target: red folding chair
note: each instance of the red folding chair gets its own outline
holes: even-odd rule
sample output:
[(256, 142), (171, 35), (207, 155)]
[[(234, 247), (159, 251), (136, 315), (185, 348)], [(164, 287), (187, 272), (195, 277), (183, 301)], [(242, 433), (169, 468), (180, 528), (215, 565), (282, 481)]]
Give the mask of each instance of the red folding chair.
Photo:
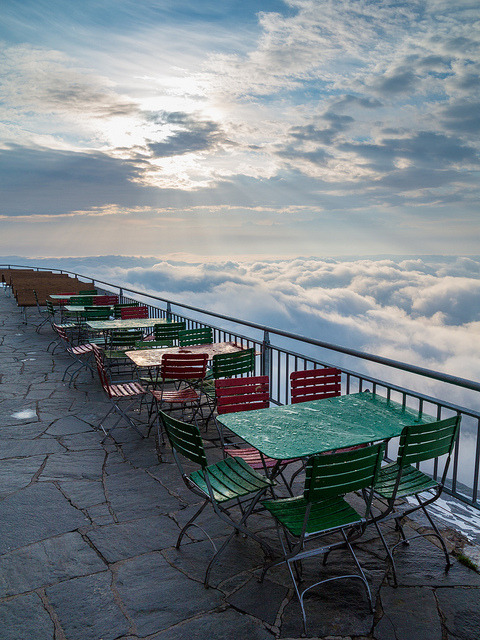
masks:
[(112, 306), (118, 303), (118, 296), (116, 295), (100, 295), (102, 296), (97, 296), (93, 298), (93, 305), (100, 305), (104, 306), (108, 305), (112, 305)]
[[(115, 428), (122, 418), (141, 436), (144, 437), (132, 418), (126, 413), (136, 401), (140, 401), (146, 396), (147, 392), (141, 384), (134, 380), (111, 383), (108, 376), (103, 360), (102, 353), (97, 345), (93, 344), (92, 347), (101, 384), (112, 405), (110, 409), (100, 422), (100, 426), (106, 437)], [(113, 410), (120, 414), (118, 419), (113, 426), (108, 429), (104, 427), (103, 423)], [(123, 401), (129, 403), (124, 409), (119, 405)]]
[(120, 310), (121, 315), (121, 319), (145, 319), (149, 317), (148, 306), (138, 306), (136, 307), (125, 307)]
[(150, 389), (157, 410), (158, 434), (162, 436), (163, 443), (163, 427), (159, 417), (159, 409), (180, 409), (182, 413), (182, 420), (186, 420), (187, 411), (191, 412), (191, 419), (196, 423), (197, 414), (201, 411), (201, 399), (202, 391), (201, 384), (206, 374), (208, 358), (208, 353), (191, 354), (178, 353), (180, 354), (169, 353), (162, 356), (159, 375), (160, 389)]
[[(251, 376), (242, 378), (224, 378), (215, 380), (216, 409), (218, 415), (236, 412), (268, 408), (270, 403), (269, 376)], [(254, 447), (239, 447), (234, 444), (226, 444), (222, 428), (216, 421), (224, 454), (231, 457), (244, 459), (254, 470), (262, 470), (271, 477), (273, 473), (281, 477), (290, 494), (293, 495), (289, 484), (283, 474), (285, 467), (292, 462), (296, 462), (299, 460), (277, 460), (264, 455)]]

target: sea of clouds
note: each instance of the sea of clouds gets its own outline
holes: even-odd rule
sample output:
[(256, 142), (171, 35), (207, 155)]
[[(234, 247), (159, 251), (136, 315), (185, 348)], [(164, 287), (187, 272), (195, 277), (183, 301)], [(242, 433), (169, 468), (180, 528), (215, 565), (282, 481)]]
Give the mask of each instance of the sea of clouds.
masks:
[[(101, 256), (87, 258), (35, 259), (34, 264), (61, 267), (198, 307), (331, 343), (379, 355), (477, 381), (480, 376), (480, 257), (452, 257), (438, 256), (329, 259), (310, 258), (246, 261), (237, 260), (200, 262), (114, 256)], [(343, 363), (342, 356), (333, 352), (328, 354), (332, 363)], [(435, 386), (423, 379), (423, 392), (430, 392)], [(2, 261), (22, 263), (26, 259), (11, 257)], [(399, 372), (394, 381), (402, 383), (407, 379)]]

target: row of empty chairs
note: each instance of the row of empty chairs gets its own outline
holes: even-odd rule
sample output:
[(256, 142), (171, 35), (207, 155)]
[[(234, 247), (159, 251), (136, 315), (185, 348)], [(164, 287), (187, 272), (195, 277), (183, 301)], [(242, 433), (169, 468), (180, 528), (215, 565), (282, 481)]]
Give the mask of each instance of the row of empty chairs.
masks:
[[(306, 461), (269, 459), (257, 450), (233, 439), (218, 426), (223, 459), (209, 465), (198, 421), (202, 398), (207, 398), (208, 418), (230, 412), (260, 410), (270, 406), (270, 381), (268, 376), (255, 375), (255, 350), (249, 349), (233, 354), (214, 356), (209, 366), (207, 354), (165, 353), (155, 379), (112, 382), (104, 362), (104, 354), (95, 343), (86, 343), (70, 353), (76, 363), (93, 354), (102, 386), (112, 405), (100, 425), (106, 437), (123, 418), (141, 435), (140, 425), (128, 414), (133, 402), (151, 399), (148, 426), (149, 434), (156, 414), (158, 446), (162, 448), (165, 432), (188, 488), (204, 501), (180, 532), (175, 546), (179, 548), (185, 534), (209, 503), (221, 519), (232, 527), (232, 533), (215, 552), (206, 569), (204, 583), (208, 586), (212, 567), (235, 533), (241, 531), (261, 544), (268, 556), (272, 552), (259, 535), (248, 528), (248, 517), (258, 509), (267, 510), (277, 523), (282, 549), (281, 556), (266, 563), (260, 579), (273, 567), (281, 563), (287, 566), (300, 603), (305, 633), (307, 626), (304, 597), (313, 587), (326, 581), (355, 577), (364, 584), (371, 607), (372, 602), (369, 584), (352, 544), (370, 526), (375, 526), (383, 542), (396, 585), (397, 579), (393, 554), (381, 529), (382, 522), (393, 517), (401, 534), (401, 543), (408, 540), (400, 522), (403, 516), (419, 509), (425, 514), (444, 551), (447, 569), (451, 562), (444, 541), (426, 507), (441, 495), (459, 427), (459, 416), (434, 423), (406, 427), (401, 435), (397, 458), (394, 462), (384, 463), (384, 443), (373, 443), (314, 456)], [(185, 329), (183, 323), (172, 323), (155, 325), (151, 339), (145, 339), (141, 332), (129, 331), (129, 335), (112, 334), (110, 347), (145, 348), (159, 346), (206, 344), (212, 341), (211, 329)], [(337, 397), (341, 394), (341, 372), (333, 367), (292, 372), (290, 376), (290, 399), (292, 404)], [(330, 551), (344, 548), (349, 552), (359, 573), (330, 577), (301, 588), (301, 561), (319, 554), (325, 554), (325, 561)], [(305, 475), (302, 494), (294, 496), (292, 480), (287, 481), (283, 474), (287, 465), (301, 462)], [(418, 469), (419, 462), (444, 456), (442, 476), (433, 479)], [(363, 497), (363, 506), (354, 508), (344, 497), (353, 490)], [(282, 498), (272, 493), (276, 482), (281, 477), (290, 497)], [(185, 458), (199, 467), (198, 471), (186, 472), (181, 459)], [(108, 429), (104, 421), (111, 412), (117, 412), (118, 420)], [(417, 505), (407, 502), (401, 509), (395, 500), (408, 497), (417, 499)], [(334, 531), (340, 534), (340, 541), (330, 542), (324, 537)], [(234, 518), (232, 509), (240, 505), (240, 517)], [(374, 508), (373, 497), (380, 498), (384, 501)], [(181, 408), (181, 417), (170, 411)], [(427, 499), (422, 495), (425, 491), (433, 492)], [(129, 342), (116, 343), (115, 338)]]

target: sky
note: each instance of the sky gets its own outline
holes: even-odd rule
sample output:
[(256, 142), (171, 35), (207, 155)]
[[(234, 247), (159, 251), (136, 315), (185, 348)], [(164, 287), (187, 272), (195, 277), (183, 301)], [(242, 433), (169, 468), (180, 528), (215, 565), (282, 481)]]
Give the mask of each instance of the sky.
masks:
[(156, 256), (164, 260), (263, 260), (346, 255), (479, 255), (480, 6), (477, 0), (334, 0), (194, 1), (134, 0), (5, 0), (0, 25), (0, 254), (26, 256), (83, 256), (106, 255)]

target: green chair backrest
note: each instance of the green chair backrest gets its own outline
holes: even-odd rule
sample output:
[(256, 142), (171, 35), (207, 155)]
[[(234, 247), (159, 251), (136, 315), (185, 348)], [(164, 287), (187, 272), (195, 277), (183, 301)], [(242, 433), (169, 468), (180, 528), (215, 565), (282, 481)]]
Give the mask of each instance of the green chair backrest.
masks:
[(139, 342), (142, 338), (143, 334), (142, 330), (134, 330), (130, 331), (120, 330), (111, 330), (109, 340), (108, 346), (112, 348), (131, 347), (132, 349), (135, 348), (137, 342)]
[(212, 357), (212, 375), (214, 379), (225, 377), (226, 378), (247, 373), (254, 373), (255, 369), (255, 352), (254, 348), (251, 348), (238, 352), (226, 354), (217, 354)]
[(69, 305), (81, 305), (86, 306), (93, 305), (93, 298), (92, 296), (84, 295), (77, 295), (71, 297), (68, 302)]
[(188, 329), (180, 330), (178, 334), (178, 340), (180, 346), (188, 346), (206, 344), (211, 344), (213, 341), (213, 332), (212, 328), (208, 327), (204, 327), (202, 328)]
[(207, 467), (207, 460), (200, 432), (194, 423), (186, 423), (174, 418), (170, 415), (160, 410), (159, 414), (171, 445), (174, 452), (179, 453), (194, 463), (200, 465), (203, 470)]
[(157, 341), (166, 341), (165, 344), (171, 344), (178, 339), (179, 331), (185, 329), (185, 322), (173, 322), (169, 323), (159, 324), (154, 325), (154, 339)]
[(162, 341), (148, 340), (140, 340), (136, 342), (135, 347), (137, 349), (152, 349), (159, 348), (167, 346), (171, 346)]
[(384, 442), (362, 448), (334, 453), (327, 455), (319, 455), (311, 457), (307, 462), (304, 490), (304, 498), (309, 502), (316, 502), (331, 497), (343, 495), (349, 492), (368, 488), (373, 486), (377, 478), (385, 447)]
[(86, 321), (108, 320), (111, 314), (111, 310), (107, 308), (101, 308), (94, 307), (90, 308), (86, 308), (82, 313), (82, 318)]
[(400, 439), (397, 461), (400, 467), (403, 467), (423, 461), (433, 459), (446, 454), (450, 455), (458, 435), (460, 424), (460, 416), (457, 415), (446, 419), (425, 424), (416, 424), (405, 427), (402, 432)]
[(97, 289), (94, 288), (94, 289), (83, 290), (78, 292), (79, 297), (80, 296), (84, 296), (86, 295), (90, 296), (97, 295), (98, 293)]
[(54, 317), (55, 313), (55, 308), (53, 302), (49, 300), (46, 300), (46, 307), (49, 315), (53, 317)]

